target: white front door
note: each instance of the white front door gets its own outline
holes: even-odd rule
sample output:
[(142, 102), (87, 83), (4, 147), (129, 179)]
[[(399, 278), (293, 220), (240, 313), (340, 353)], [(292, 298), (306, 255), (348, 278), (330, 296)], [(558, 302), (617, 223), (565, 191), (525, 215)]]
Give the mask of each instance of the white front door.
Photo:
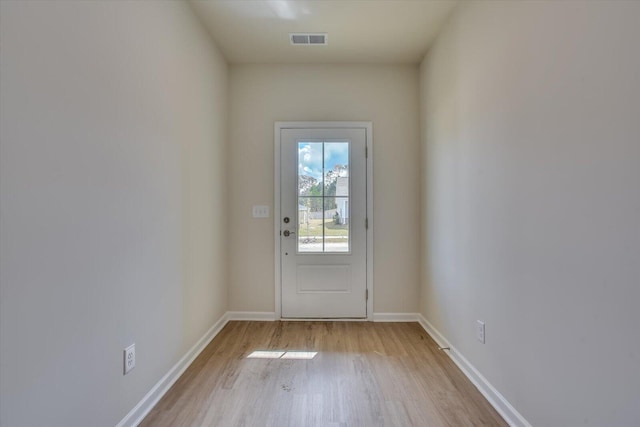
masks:
[(367, 133), (365, 128), (329, 128), (295, 129), (282, 128), (280, 132), (280, 219), (281, 300), (282, 318), (367, 318), (367, 234), (366, 230), (367, 206), (367, 164), (365, 156)]

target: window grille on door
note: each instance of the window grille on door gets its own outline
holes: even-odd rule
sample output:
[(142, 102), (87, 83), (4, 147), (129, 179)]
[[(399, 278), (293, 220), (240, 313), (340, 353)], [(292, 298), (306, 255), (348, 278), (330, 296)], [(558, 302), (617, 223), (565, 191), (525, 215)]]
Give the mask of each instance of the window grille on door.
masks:
[(350, 193), (349, 170), (349, 159), (350, 145), (349, 141), (298, 141), (298, 202), (297, 253), (321, 253), (350, 252), (350, 242), (349, 221), (350, 217), (349, 202)]

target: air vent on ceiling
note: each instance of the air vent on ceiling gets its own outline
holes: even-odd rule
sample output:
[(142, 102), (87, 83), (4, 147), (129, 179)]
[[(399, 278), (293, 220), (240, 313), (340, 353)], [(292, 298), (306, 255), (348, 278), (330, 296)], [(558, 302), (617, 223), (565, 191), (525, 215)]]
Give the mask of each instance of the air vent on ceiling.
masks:
[(289, 33), (291, 45), (328, 45), (328, 35), (325, 33)]

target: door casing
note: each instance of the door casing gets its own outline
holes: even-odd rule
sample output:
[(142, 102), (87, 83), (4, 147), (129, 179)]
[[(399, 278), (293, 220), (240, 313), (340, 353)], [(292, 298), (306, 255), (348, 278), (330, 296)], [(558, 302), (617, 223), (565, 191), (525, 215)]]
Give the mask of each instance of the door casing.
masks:
[[(281, 129), (328, 129), (351, 128), (364, 129), (366, 136), (367, 155), (366, 160), (366, 205), (368, 226), (366, 232), (366, 286), (368, 297), (366, 302), (367, 306), (367, 320), (373, 320), (373, 300), (374, 296), (373, 285), (373, 231), (374, 227), (373, 210), (373, 142), (372, 122), (364, 121), (340, 121), (336, 122), (314, 121), (289, 121), (285, 122), (275, 122), (274, 129), (274, 252), (274, 261), (275, 319), (282, 319), (281, 288), (281, 258), (280, 229), (281, 224), (280, 199), (280, 187)], [(308, 321), (314, 319), (303, 319)]]

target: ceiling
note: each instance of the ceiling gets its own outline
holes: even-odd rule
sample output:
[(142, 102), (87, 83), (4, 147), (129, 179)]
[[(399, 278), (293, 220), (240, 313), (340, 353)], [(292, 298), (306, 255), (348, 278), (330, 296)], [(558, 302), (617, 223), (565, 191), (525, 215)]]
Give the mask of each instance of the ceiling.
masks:
[[(456, 0), (248, 0), (189, 0), (195, 11), (199, 15), (228, 61), (232, 63), (419, 63), (434, 39), (440, 27), (457, 4)], [(328, 33), (328, 46), (292, 46), (289, 41), (290, 32), (317, 32)]]

